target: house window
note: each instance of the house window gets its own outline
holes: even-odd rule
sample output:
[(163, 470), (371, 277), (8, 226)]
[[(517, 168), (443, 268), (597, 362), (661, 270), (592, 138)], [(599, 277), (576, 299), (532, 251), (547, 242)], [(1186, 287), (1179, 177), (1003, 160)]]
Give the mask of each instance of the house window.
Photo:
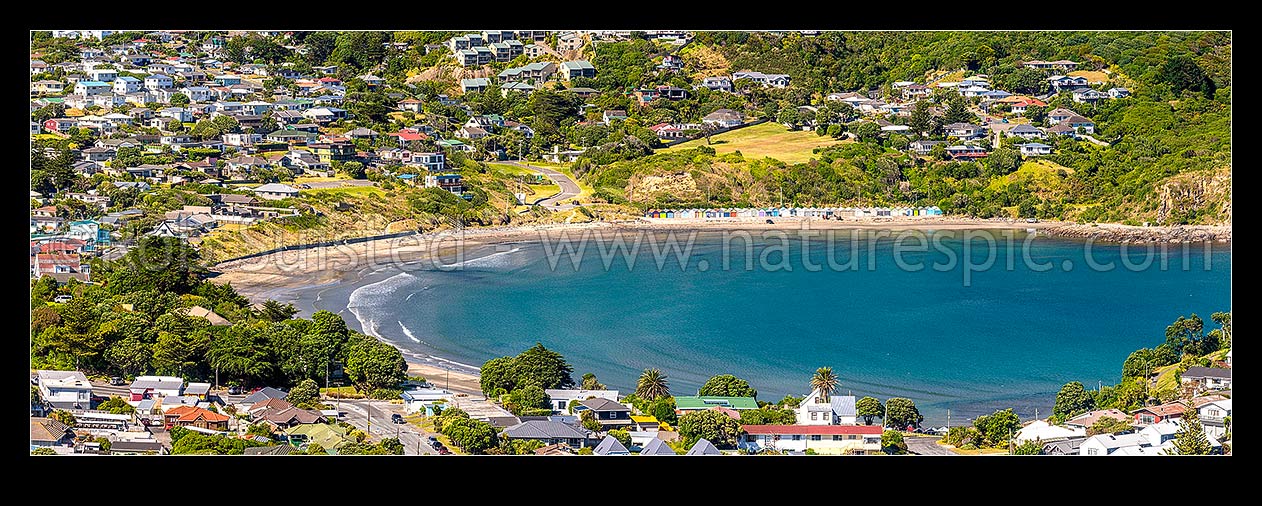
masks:
[(855, 435), (851, 434), (853, 435), (847, 435), (847, 439), (856, 440), (854, 439), (859, 439), (859, 435)]
[(822, 440), (822, 436), (820, 435), (811, 435), (811, 440), (814, 441), (820, 441)]
[(1140, 419), (1141, 423), (1150, 424), (1155, 423), (1155, 421), (1154, 416), (1150, 415), (1141, 415)]
[(797, 441), (801, 440), (801, 435), (793, 435), (792, 438), (792, 440)]
[(832, 438), (833, 441), (840, 441), (843, 439), (841, 435), (833, 435)]
[(1211, 409), (1208, 411), (1208, 415), (1212, 417), (1218, 417), (1221, 415), (1220, 414), (1219, 410), (1215, 409)]
[(817, 415), (819, 414), (815, 412), (811, 412), (810, 416), (811, 420), (817, 420)]
[(1089, 448), (1087, 451), (1087, 455), (1098, 455), (1098, 449), (1094, 448)]

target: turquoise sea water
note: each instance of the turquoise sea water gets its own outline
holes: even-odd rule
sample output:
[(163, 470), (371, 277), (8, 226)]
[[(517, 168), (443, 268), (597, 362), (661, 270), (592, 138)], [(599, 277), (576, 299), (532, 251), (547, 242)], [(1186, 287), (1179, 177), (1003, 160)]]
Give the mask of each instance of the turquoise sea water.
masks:
[[(931, 267), (964, 258), (960, 233), (931, 239), (928, 252), (903, 252), (904, 263), (923, 265), (917, 272), (898, 267), (891, 239), (849, 241), (849, 231), (839, 231), (831, 245), (822, 237), (811, 241), (806, 259), (824, 268), (816, 273), (805, 268), (802, 243), (795, 235), (787, 245), (788, 255), (765, 249), (782, 243), (754, 232), (753, 270), (745, 270), (746, 251), (740, 239), (734, 240), (725, 271), (722, 235), (708, 232), (698, 235), (684, 269), (671, 254), (659, 270), (646, 238), (632, 269), (618, 256), (606, 270), (598, 247), (591, 243), (577, 271), (566, 255), (552, 269), (545, 246), (536, 240), (467, 251), (462, 269), (443, 271), (427, 266), (381, 269), (354, 285), (326, 291), (315, 307), (337, 311), (348, 306), (362, 328), (418, 356), (432, 355), (475, 366), (492, 357), (515, 354), (538, 341), (563, 354), (575, 368), (574, 378), (591, 371), (610, 387), (630, 392), (642, 368), (662, 368), (675, 395), (691, 395), (712, 374), (731, 373), (749, 380), (764, 401), (808, 393), (809, 376), (819, 366), (831, 366), (841, 379), (841, 390), (885, 399), (896, 395), (913, 398), (930, 424), (942, 424), (949, 408), (954, 422), (1010, 406), (1023, 418), (1049, 413), (1057, 389), (1073, 379), (1092, 387), (1118, 382), (1122, 360), (1133, 350), (1162, 343), (1164, 327), (1180, 315), (1198, 313), (1209, 323), (1210, 312), (1230, 309), (1230, 247), (1168, 245), (1167, 268), (1162, 270), (1159, 251), (1148, 268), (1126, 268), (1119, 245), (1093, 244), (1090, 259), (1115, 267), (1106, 273), (1088, 268), (1085, 242), (1034, 237), (1026, 256), (1022, 252), (1023, 231), (1016, 234), (1010, 255), (1001, 232), (990, 231), (1000, 241), (993, 267), (970, 275), (967, 287), (961, 265), (941, 272)], [(990, 251), (983, 240), (973, 240), (968, 254), (974, 264), (983, 264)], [(856, 270), (829, 269), (829, 250), (838, 264), (856, 255)], [(1138, 264), (1145, 258), (1145, 246), (1130, 246), (1127, 258)], [(773, 266), (788, 262), (792, 271), (760, 268), (760, 259)], [(1051, 268), (1037, 273), (1023, 257)]]

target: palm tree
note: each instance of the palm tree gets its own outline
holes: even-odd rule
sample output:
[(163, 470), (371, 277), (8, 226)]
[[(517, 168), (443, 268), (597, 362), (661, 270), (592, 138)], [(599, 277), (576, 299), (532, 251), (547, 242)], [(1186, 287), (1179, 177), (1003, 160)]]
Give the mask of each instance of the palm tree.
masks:
[(644, 399), (653, 400), (670, 395), (667, 376), (658, 369), (654, 368), (645, 369), (639, 378), (635, 393), (639, 397)]
[(815, 372), (810, 381), (811, 387), (818, 390), (823, 398), (823, 402), (828, 402), (831, 394), (838, 386), (838, 378), (833, 372), (831, 367), (820, 367)]

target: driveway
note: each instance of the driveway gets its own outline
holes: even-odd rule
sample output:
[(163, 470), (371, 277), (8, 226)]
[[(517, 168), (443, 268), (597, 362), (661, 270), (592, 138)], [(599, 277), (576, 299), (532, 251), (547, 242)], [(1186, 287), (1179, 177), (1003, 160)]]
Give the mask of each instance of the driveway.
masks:
[(346, 179), (348, 180), (325, 181), (316, 181), (304, 183), (312, 189), (322, 189), (333, 188), (352, 187), (373, 186), (373, 181), (365, 179)]
[(555, 211), (571, 209), (575, 205), (562, 202), (577, 196), (581, 191), (580, 187), (567, 175), (553, 169), (530, 165), (516, 161), (508, 161), (504, 163), (542, 173), (560, 187), (560, 192), (553, 196), (541, 199), (532, 204), (540, 205)]
[(956, 454), (947, 448), (937, 444), (941, 438), (936, 436), (932, 437), (909, 436), (905, 434), (904, 440), (908, 447), (908, 451), (913, 454), (920, 455), (948, 455), (955, 456)]

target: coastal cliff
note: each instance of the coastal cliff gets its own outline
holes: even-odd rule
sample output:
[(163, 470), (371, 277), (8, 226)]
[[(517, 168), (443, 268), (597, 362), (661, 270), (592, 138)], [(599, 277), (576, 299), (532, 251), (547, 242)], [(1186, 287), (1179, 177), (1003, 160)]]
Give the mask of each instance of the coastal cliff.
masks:
[(1055, 237), (1086, 239), (1093, 239), (1097, 241), (1125, 243), (1144, 242), (1168, 242), (1173, 243), (1214, 241), (1231, 242), (1231, 226), (1207, 226), (1203, 225), (1187, 226), (1158, 226), (1148, 227), (1111, 224), (1102, 224), (1096, 225), (1086, 224), (1064, 223), (1040, 229), (1039, 234)]

